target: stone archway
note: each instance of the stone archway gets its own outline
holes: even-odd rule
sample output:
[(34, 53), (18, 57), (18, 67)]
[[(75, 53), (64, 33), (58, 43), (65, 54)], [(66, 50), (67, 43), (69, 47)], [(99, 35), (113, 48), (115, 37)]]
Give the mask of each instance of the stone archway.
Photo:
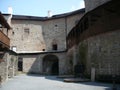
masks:
[(58, 75), (59, 73), (59, 60), (57, 56), (55, 55), (50, 55), (52, 54), (44, 56), (43, 61), (43, 73), (49, 75)]

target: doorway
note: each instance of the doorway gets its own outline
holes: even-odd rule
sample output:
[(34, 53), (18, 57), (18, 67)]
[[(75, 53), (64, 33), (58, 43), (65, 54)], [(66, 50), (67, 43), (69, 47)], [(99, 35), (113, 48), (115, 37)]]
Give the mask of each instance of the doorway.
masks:
[(52, 75), (58, 75), (59, 71), (58, 72), (59, 68), (58, 65), (58, 61), (54, 62), (52, 65), (52, 70), (51, 68)]
[(18, 60), (18, 71), (23, 71), (23, 61), (21, 57), (19, 57)]
[(59, 61), (57, 56), (55, 55), (53, 55), (49, 54), (51, 55), (46, 55), (43, 59), (43, 73), (49, 75), (58, 75), (59, 73)]

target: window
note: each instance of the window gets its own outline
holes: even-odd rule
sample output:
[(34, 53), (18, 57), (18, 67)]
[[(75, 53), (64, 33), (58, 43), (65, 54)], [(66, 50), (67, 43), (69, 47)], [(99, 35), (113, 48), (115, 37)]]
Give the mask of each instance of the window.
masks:
[(30, 33), (29, 28), (24, 28), (24, 37), (22, 37), (22, 41), (24, 38), (24, 40), (28, 40), (29, 36)]
[(52, 44), (52, 50), (57, 50), (58, 48), (57, 44), (59, 42), (57, 41), (59, 40), (53, 39)]
[(17, 50), (16, 46), (12, 46), (11, 49), (16, 52), (16, 48)]
[(52, 48), (53, 50), (57, 50), (57, 44), (53, 44)]
[(13, 30), (12, 35), (14, 35), (14, 31)]
[(25, 35), (29, 35), (29, 28), (24, 28), (24, 31)]
[(58, 30), (58, 25), (55, 25), (54, 30)]

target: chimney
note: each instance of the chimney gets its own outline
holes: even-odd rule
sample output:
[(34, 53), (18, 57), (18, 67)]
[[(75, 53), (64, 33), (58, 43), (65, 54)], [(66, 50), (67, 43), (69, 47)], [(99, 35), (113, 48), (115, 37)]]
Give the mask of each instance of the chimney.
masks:
[(52, 13), (49, 9), (48, 14), (48, 18), (52, 17)]
[(11, 15), (13, 14), (13, 10), (12, 7), (8, 7), (8, 14), (12, 14)]
[(7, 22), (8, 20), (8, 22), (11, 27), (11, 22), (13, 11), (12, 7), (9, 6), (8, 9), (8, 14), (10, 14), (10, 17), (9, 15)]

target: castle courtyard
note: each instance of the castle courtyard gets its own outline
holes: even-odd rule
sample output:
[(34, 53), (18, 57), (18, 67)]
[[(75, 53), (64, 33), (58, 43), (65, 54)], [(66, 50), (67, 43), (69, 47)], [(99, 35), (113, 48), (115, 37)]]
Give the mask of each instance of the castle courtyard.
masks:
[[(63, 82), (63, 79), (57, 78), (55, 77), (57, 76), (48, 76), (32, 75), (28, 75), (23, 74), (16, 76), (13, 78), (9, 80), (8, 81), (8, 82), (2, 85), (0, 89), (1, 90), (112, 90), (112, 84), (101, 83), (93, 82), (89, 82), (73, 83), (69, 83)], [(120, 90), (120, 86), (117, 86), (117, 90)]]
[(18, 14), (8, 13), (8, 14), (0, 12), (0, 90), (120, 90), (120, 0), (84, 0), (85, 4), (85, 8), (83, 8), (69, 12), (61, 13), (63, 14), (51, 15), (48, 11), (48, 16), (40, 17), (42, 16), (16, 15)]

